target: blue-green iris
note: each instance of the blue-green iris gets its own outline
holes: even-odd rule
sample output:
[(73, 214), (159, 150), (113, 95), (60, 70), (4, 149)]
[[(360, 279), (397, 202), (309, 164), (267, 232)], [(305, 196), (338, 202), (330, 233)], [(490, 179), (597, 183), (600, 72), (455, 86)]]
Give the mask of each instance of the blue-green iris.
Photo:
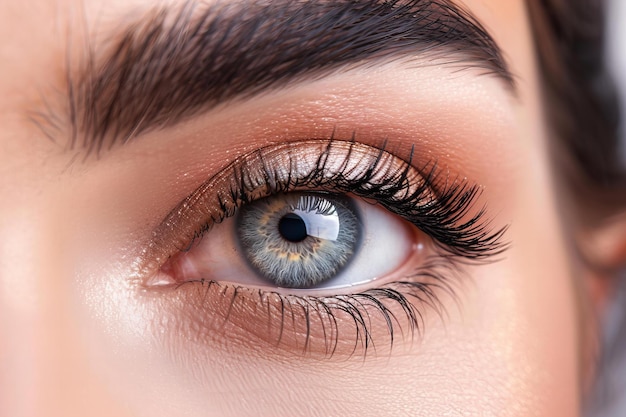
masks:
[(357, 215), (348, 198), (322, 193), (289, 193), (271, 196), (254, 202), (241, 209), (238, 218), (238, 235), (241, 247), (252, 267), (263, 277), (277, 286), (293, 288), (309, 288), (320, 284), (334, 277), (352, 259), (360, 240), (360, 227)]

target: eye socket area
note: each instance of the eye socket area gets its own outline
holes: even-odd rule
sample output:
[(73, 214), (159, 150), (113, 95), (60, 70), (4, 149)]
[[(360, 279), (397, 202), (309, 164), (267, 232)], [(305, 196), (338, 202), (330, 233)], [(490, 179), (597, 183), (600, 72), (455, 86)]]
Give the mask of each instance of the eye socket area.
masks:
[[(391, 348), (395, 334), (411, 336), (425, 325), (425, 312), (431, 309), (438, 313), (444, 308), (439, 296), (453, 293), (450, 287), (465, 261), (487, 259), (505, 250), (501, 238), (505, 229), (492, 229), (485, 211), (474, 205), (479, 188), (465, 180), (457, 181), (433, 160), (413, 160), (413, 148), (407, 155), (385, 151), (385, 145), (374, 147), (354, 141), (331, 140), (314, 139), (270, 145), (240, 156), (202, 184), (170, 212), (153, 231), (152, 238), (138, 261), (137, 273), (141, 280), (141, 294), (167, 315), (166, 320), (201, 346), (245, 346), (258, 351), (257, 341), (276, 354), (312, 353), (317, 357), (364, 354), (374, 342), (388, 341)], [(328, 280), (301, 288), (294, 285), (281, 287), (257, 272), (242, 252), (237, 229), (239, 213), (262, 199), (311, 193), (335, 206), (354, 209), (361, 230), (354, 256)], [(293, 243), (304, 241), (302, 233), (291, 235), (280, 230), (280, 221), (286, 213), (278, 211), (273, 222), (275, 235), (283, 234)], [(382, 268), (378, 273), (370, 266), (375, 263)]]
[(213, 281), (280, 292), (334, 295), (340, 293), (350, 293), (370, 289), (374, 281), (385, 282), (398, 275), (407, 263), (414, 264), (416, 258), (423, 256), (428, 238), (414, 226), (381, 206), (358, 197), (314, 191), (310, 192), (293, 192), (273, 195), (250, 203), (197, 239), (188, 249), (171, 257), (152, 280), (153, 285), (179, 284), (188, 282)]

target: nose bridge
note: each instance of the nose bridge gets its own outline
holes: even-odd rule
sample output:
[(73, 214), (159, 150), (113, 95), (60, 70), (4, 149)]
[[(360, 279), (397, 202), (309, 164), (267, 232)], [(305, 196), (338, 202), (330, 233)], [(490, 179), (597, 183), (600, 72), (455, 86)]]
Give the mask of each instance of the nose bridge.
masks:
[(54, 417), (126, 415), (127, 410), (113, 401), (106, 382), (91, 366), (92, 357), (86, 349), (85, 318), (81, 314), (80, 297), (74, 277), (70, 226), (72, 221), (59, 192), (50, 191), (28, 193), (24, 190), (21, 200), (9, 205), (0, 206), (0, 417)]
[(41, 321), (44, 298), (39, 288), (42, 263), (40, 262), (41, 234), (40, 219), (27, 209), (28, 205), (15, 204), (12, 208), (4, 204), (0, 216), (0, 369), (0, 416), (32, 416), (37, 415), (39, 371), (42, 360), (42, 328), (45, 324)]
[(47, 201), (40, 192), (38, 197), (22, 202), (13, 209), (4, 207), (0, 232), (0, 369), (0, 417), (18, 417), (70, 415), (65, 404), (68, 396), (78, 393), (73, 390), (75, 350), (76, 343), (72, 343), (71, 318), (68, 307), (70, 299), (68, 288), (71, 284), (70, 274), (66, 274), (63, 258), (63, 236), (55, 231), (55, 212), (52, 201)]
[(52, 193), (39, 192), (30, 194), (25, 189), (20, 201), (10, 207), (2, 207), (0, 234), (0, 336), (0, 417), (44, 417), (77, 415), (79, 408), (76, 404), (88, 394), (79, 384), (89, 385), (85, 374), (84, 359), (79, 353), (81, 344), (73, 315), (72, 275), (64, 258), (67, 237), (63, 233), (64, 228), (63, 218), (58, 215), (62, 210)]

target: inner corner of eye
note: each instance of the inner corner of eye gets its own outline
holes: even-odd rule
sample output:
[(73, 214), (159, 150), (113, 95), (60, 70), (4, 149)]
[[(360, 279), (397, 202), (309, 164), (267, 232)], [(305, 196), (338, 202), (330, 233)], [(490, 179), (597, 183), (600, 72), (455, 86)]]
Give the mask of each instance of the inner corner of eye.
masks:
[(179, 284), (184, 281), (179, 280), (181, 275), (180, 271), (182, 267), (180, 262), (185, 262), (182, 253), (178, 253), (169, 258), (161, 265), (157, 271), (150, 274), (144, 279), (144, 285), (147, 287), (164, 287)]
[(188, 251), (177, 253), (170, 257), (147, 285), (154, 286), (172, 285), (187, 282), (222, 282), (247, 287), (267, 289), (274, 291), (353, 289), (403, 274), (410, 259), (418, 259), (426, 241), (425, 235), (403, 219), (378, 205), (374, 205), (356, 197), (318, 192), (291, 192), (262, 198), (240, 208), (235, 216), (216, 226)]

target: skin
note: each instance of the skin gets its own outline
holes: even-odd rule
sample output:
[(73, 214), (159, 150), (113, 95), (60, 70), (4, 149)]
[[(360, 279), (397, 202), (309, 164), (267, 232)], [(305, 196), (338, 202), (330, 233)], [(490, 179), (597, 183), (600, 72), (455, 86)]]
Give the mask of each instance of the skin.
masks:
[[(2, 2), (0, 9), (0, 187), (0, 416), (69, 416), (420, 415), (577, 416), (590, 377), (594, 327), (582, 315), (598, 301), (587, 295), (590, 277), (574, 275), (546, 151), (547, 140), (529, 26), (523, 1), (467, 0), (464, 4), (483, 22), (504, 52), (518, 85), (516, 98), (499, 79), (468, 70), (456, 73), (444, 68), (396, 63), (340, 73), (243, 101), (234, 102), (166, 129), (144, 133), (142, 139), (86, 160), (62, 143), (52, 143), (25, 115), (41, 104), (41, 92), (62, 83), (68, 30), (72, 45), (81, 45), (86, 32), (107, 29), (107, 23), (146, 6), (140, 3), (60, 0), (53, 2)], [(426, 309), (423, 334), (397, 341), (392, 351), (382, 341), (380, 351), (322, 359), (313, 354), (303, 358), (296, 343), (275, 347), (232, 323), (221, 329), (206, 327), (202, 308), (193, 308), (194, 290), (139, 290), (132, 275), (137, 253), (170, 210), (235, 157), (265, 145), (330, 135), (348, 140), (355, 130), (361, 143), (374, 144), (385, 136), (400, 154), (415, 144), (420, 155), (434, 158), (451, 173), (472, 179), (484, 188), (479, 201), (487, 204), (494, 226), (509, 226), (505, 236), (512, 246), (498, 262), (466, 266), (453, 285), (455, 296), (438, 294), (445, 314)], [(615, 247), (621, 238), (606, 243)]]

